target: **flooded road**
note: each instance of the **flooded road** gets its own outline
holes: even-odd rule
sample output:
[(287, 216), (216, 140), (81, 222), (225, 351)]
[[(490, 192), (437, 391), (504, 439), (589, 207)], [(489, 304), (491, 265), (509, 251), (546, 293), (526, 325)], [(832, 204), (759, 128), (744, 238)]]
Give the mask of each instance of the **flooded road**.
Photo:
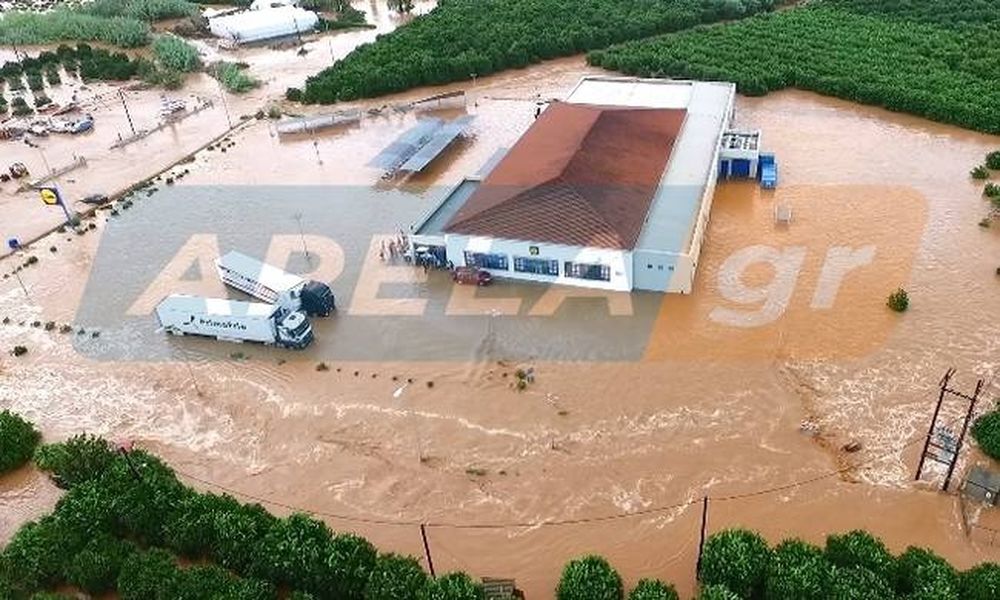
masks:
[[(483, 79), (466, 88), (473, 132), (423, 176), (389, 181), (366, 163), (418, 117), (411, 112), (383, 111), (353, 127), (294, 139), (279, 138), (268, 121), (255, 122), (231, 136), (234, 145), (199, 153), (179, 183), (115, 217), (99, 216), (97, 232), (46, 239), (34, 250), (41, 262), (21, 272), (26, 291), (11, 279), (0, 281), (0, 313), (14, 322), (0, 328), (0, 348), (24, 342), (30, 354), (0, 361), (0, 405), (23, 413), (53, 440), (82, 431), (129, 439), (164, 456), (191, 485), (267, 502), (274, 511), (312, 510), (336, 528), (362, 532), (382, 548), (422, 555), (418, 523), (427, 523), (437, 571), (462, 568), (477, 576), (514, 577), (531, 598), (549, 598), (564, 561), (585, 551), (605, 554), (629, 581), (651, 575), (674, 581), (682, 595), (691, 593), (702, 497), (710, 495), (709, 530), (737, 524), (757, 528), (773, 540), (789, 534), (820, 542), (827, 532), (867, 526), (897, 551), (910, 544), (928, 545), (962, 566), (1000, 556), (1000, 549), (962, 532), (955, 498), (910, 482), (942, 373), (953, 366), (964, 389), (985, 378), (989, 402), (998, 397), (1000, 283), (993, 272), (1000, 262), (1000, 227), (978, 228), (987, 207), (967, 173), (1000, 139), (796, 91), (737, 101), (738, 126), (763, 129), (765, 149), (777, 153), (782, 181), (773, 195), (747, 183), (723, 183), (717, 193), (693, 295), (545, 299), (550, 318), (526, 318), (551, 290), (502, 284), (477, 297), (438, 278), (374, 261), (367, 279), (358, 272), (373, 248), (363, 242), (407, 227), (446, 190), (514, 141), (532, 122), (537, 98), (563, 97), (580, 76), (593, 71), (577, 57)], [(344, 265), (318, 239), (331, 231), (306, 231), (317, 263), (292, 263), (332, 281), (341, 314), (316, 324), (317, 344), (303, 355), (157, 335), (153, 318), (138, 307), (123, 327), (115, 306), (130, 308), (192, 234), (215, 234), (220, 245), (244, 241), (265, 252), (269, 240), (249, 235), (241, 224), (268, 217), (297, 243), (295, 213), (318, 221), (337, 215), (360, 238), (342, 244)], [(645, 327), (635, 356), (603, 357), (599, 341), (580, 342), (579, 332), (616, 318)], [(179, 277), (193, 292), (222, 293), (205, 265), (187, 270), (200, 251), (195, 246)], [(135, 257), (147, 256), (142, 245), (170, 247), (157, 264), (133, 263), (114, 245), (131, 231), (152, 232), (134, 242)], [(372, 296), (388, 299), (376, 334), (351, 329)], [(414, 318), (435, 324), (432, 333), (412, 334), (396, 310), (422, 298), (432, 307)], [(829, 269), (843, 253), (868, 252), (838, 286), (829, 287)], [(794, 270), (766, 260), (733, 271), (740, 258), (772, 252), (802, 255)], [(264, 188), (265, 195), (212, 204), (212, 186)], [(910, 290), (912, 309), (898, 316), (884, 308), (885, 295), (901, 285)], [(452, 338), (457, 354), (390, 360), (368, 358), (439, 347)], [(35, 320), (73, 323), (102, 335), (57, 334), (29, 326)], [(39, 483), (4, 483), (7, 492), (51, 502), (53, 492)], [(363, 104), (367, 108), (403, 102), (460, 86), (415, 91)], [(512, 389), (513, 370), (532, 366), (537, 380), (521, 393)], [(791, 206), (793, 219), (787, 227), (774, 224), (774, 206)], [(337, 213), (342, 189), (354, 190), (350, 212)], [(393, 269), (406, 270), (402, 282), (378, 284)], [(477, 312), (466, 321), (455, 307), (471, 301)], [(16, 523), (0, 520), (4, 539)], [(303, 193), (315, 193), (315, 202), (295, 201)]]

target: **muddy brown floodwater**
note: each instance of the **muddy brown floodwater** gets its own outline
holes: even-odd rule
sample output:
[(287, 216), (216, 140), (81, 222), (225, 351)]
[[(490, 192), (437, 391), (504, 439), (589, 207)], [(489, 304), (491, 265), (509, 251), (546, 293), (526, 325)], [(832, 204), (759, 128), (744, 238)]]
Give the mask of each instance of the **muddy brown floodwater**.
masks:
[[(987, 208), (967, 173), (1000, 139), (791, 90), (737, 103), (738, 126), (763, 129), (765, 148), (779, 157), (781, 185), (771, 194), (743, 182), (719, 185), (693, 295), (661, 298), (643, 353), (634, 360), (584, 360), (570, 344), (572, 319), (546, 341), (546, 357), (533, 360), (517, 349), (535, 334), (533, 322), (502, 314), (484, 334), (500, 341), (496, 352), (432, 361), (336, 360), (325, 373), (314, 369), (324, 352), (352, 345), (434, 344), (436, 339), (362, 339), (337, 336), (338, 322), (358, 310), (356, 294), (339, 289), (341, 316), (317, 325), (317, 348), (298, 356), (238, 346), (249, 358), (218, 360), (220, 342), (155, 338), (152, 342), (185, 359), (164, 362), (88, 359), (87, 344), (29, 326), (33, 319), (74, 322), (90, 268), (110, 225), (81, 237), (60, 235), (39, 242), (40, 264), (21, 273), (28, 296), (13, 279), (0, 283), (0, 312), (15, 321), (0, 328), (0, 348), (25, 342), (30, 355), (0, 362), (0, 403), (37, 422), (49, 440), (85, 431), (128, 439), (163, 456), (195, 487), (263, 501), (274, 511), (312, 510), (336, 529), (359, 531), (382, 548), (423, 555), (417, 523), (427, 523), (437, 571), (464, 569), (477, 576), (515, 577), (531, 598), (548, 598), (566, 560), (585, 551), (606, 555), (630, 582), (649, 575), (675, 582), (683, 596), (692, 592), (702, 497), (710, 496), (709, 530), (738, 525), (759, 529), (773, 540), (792, 535), (819, 542), (829, 532), (865, 526), (898, 551), (911, 544), (928, 545), (962, 566), (999, 557), (987, 536), (965, 536), (956, 497), (910, 482), (942, 373), (955, 366), (958, 385), (970, 388), (978, 377), (988, 380), (985, 407), (999, 395), (993, 378), (1000, 365), (1000, 285), (994, 272), (1000, 261), (999, 230), (976, 227)], [(385, 182), (366, 162), (417, 117), (413, 114), (384, 112), (352, 128), (294, 140), (280, 139), (265, 121), (234, 134), (228, 152), (201, 152), (172, 194), (193, 193), (207, 185), (348, 184), (375, 191), (398, 186), (412, 193), (418, 209), (430, 207), (442, 188), (477, 170), (498, 148), (507, 147), (532, 123), (536, 98), (562, 98), (580, 76), (592, 71), (579, 56), (483, 79), (468, 88), (467, 112), (476, 116), (470, 137), (456, 145), (430, 172), (408, 181)], [(29, 472), (2, 481), (0, 539), (55, 502), (56, 491)], [(394, 287), (394, 296), (445, 300), (470, 292), (416, 276)], [(518, 294), (520, 287), (501, 283), (485, 298), (459, 298), (487, 310)], [(902, 316), (884, 307), (886, 295), (900, 285), (911, 291), (912, 309)], [(533, 363), (538, 380), (519, 394), (509, 384), (514, 367)], [(412, 92), (362, 105), (370, 108), (457, 88), (453, 86)], [(773, 216), (776, 204), (792, 208), (792, 223), (777, 228)], [(207, 272), (188, 284), (209, 294), (217, 285)], [(111, 221), (125, 230), (146, 217), (141, 211)], [(838, 286), (832, 273), (851, 262)], [(611, 300), (641, 304), (650, 296)], [(841, 450), (849, 442), (861, 444), (858, 453)], [(959, 469), (977, 459), (968, 452)]]

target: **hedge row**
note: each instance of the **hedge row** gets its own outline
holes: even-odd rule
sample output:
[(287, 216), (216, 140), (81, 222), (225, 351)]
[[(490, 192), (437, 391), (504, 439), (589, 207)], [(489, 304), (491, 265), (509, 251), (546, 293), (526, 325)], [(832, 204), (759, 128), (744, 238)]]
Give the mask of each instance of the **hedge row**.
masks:
[[(35, 462), (66, 492), (51, 514), (21, 527), (0, 555), (0, 598), (22, 600), (66, 584), (94, 596), (114, 591), (124, 600), (276, 600), (280, 596), (295, 600), (484, 600), (484, 588), (462, 572), (430, 579), (413, 557), (379, 553), (369, 541), (351, 533), (332, 533), (325, 523), (300, 514), (278, 519), (258, 504), (242, 504), (230, 496), (199, 493), (183, 485), (163, 462), (142, 450), (116, 452), (104, 439), (90, 436), (77, 436), (64, 443), (44, 445), (35, 451)], [(765, 599), (770, 600), (895, 600), (991, 600), (1000, 597), (1000, 566), (988, 562), (961, 573), (929, 550), (911, 547), (897, 557), (890, 553), (881, 541), (862, 530), (828, 537), (823, 548), (792, 538), (772, 548), (757, 533), (736, 529), (716, 533), (707, 540), (701, 568), (699, 600)], [(556, 600), (623, 600), (626, 592), (620, 575), (601, 557), (587, 556), (568, 562), (555, 591)], [(656, 580), (642, 580), (629, 592), (628, 600), (678, 600), (674, 587)], [(15, 422), (20, 430), (31, 426), (7, 412), (0, 414), (0, 423)], [(176, 557), (198, 566), (181, 568)]]
[(375, 43), (362, 45), (331, 67), (308, 79), (304, 90), (291, 91), (291, 98), (301, 98), (308, 103), (326, 103), (375, 96), (425, 85), (437, 85), (522, 67), (547, 59), (570, 55), (624, 41), (687, 28), (698, 24), (740, 17), (772, 8), (776, 0), (576, 0), (569, 2), (562, 0), (449, 0), (393, 32), (380, 36)]
[(133, 47), (145, 45), (149, 41), (150, 29), (149, 22), (194, 15), (198, 12), (196, 5), (185, 0), (94, 0), (72, 8), (57, 8), (50, 12), (8, 12), (0, 22), (0, 44), (42, 44), (68, 40), (97, 41), (123, 47)]
[[(592, 64), (632, 75), (734, 81), (744, 95), (761, 95), (791, 86), (991, 133), (1000, 133), (1000, 47), (995, 41), (995, 31), (978, 27), (943, 26), (928, 20), (901, 19), (902, 7), (916, 4), (943, 17), (949, 14), (952, 1), (935, 0), (913, 3), (906, 0), (885, 0), (887, 14), (878, 13), (872, 3), (831, 1), (754, 17), (735, 23), (700, 28), (592, 52), (588, 58)], [(863, 4), (871, 9), (864, 14), (851, 12), (850, 7)], [(1000, 21), (1000, 3), (989, 9)], [(958, 0), (966, 5), (974, 0)]]
[[(380, 553), (364, 538), (348, 533), (333, 533), (326, 524), (300, 513), (279, 519), (257, 504), (242, 504), (230, 496), (199, 493), (182, 484), (165, 464), (145, 451), (115, 452), (101, 437), (77, 436), (64, 443), (44, 445), (35, 452), (36, 464), (67, 490), (52, 514), (22, 527), (0, 555), (0, 592), (5, 588), (15, 600), (68, 583), (91, 594), (114, 590), (125, 600), (208, 598), (241, 599), (275, 599), (280, 590), (298, 592), (297, 598), (352, 600), (483, 600), (483, 588), (461, 573), (430, 579), (414, 558)], [(178, 568), (174, 556), (214, 566), (184, 569)]]
[(772, 549), (758, 534), (744, 530), (728, 530), (711, 536), (706, 544), (700, 576), (704, 585), (723, 587), (740, 598), (819, 600), (865, 600), (875, 598), (887, 600), (918, 598), (929, 600), (986, 600), (1000, 597), (1000, 564), (984, 563), (960, 573), (946, 561), (929, 550), (911, 546), (898, 557), (892, 555), (880, 540), (863, 531), (828, 536), (824, 549), (796, 539), (785, 540)]

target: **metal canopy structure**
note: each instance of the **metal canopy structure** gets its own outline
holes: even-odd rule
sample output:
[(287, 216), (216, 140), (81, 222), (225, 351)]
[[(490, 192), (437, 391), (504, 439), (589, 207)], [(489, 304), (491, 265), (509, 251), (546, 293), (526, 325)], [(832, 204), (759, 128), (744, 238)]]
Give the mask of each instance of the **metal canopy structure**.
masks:
[(369, 162), (369, 166), (378, 167), (390, 172), (400, 171), (419, 172), (436, 159), (467, 127), (472, 121), (474, 117), (467, 115), (449, 122), (436, 118), (421, 119), (416, 125), (405, 132)]
[(432, 135), (434, 136), (398, 169), (403, 171), (416, 172), (421, 171), (441, 154), (466, 128), (473, 120), (473, 116), (464, 116), (445, 124)]

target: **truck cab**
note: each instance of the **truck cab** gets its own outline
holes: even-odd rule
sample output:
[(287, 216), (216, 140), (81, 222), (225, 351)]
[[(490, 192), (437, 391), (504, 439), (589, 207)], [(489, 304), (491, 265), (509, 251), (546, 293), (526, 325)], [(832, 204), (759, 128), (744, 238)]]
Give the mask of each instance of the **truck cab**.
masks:
[(329, 316), (336, 308), (334, 296), (330, 287), (326, 284), (318, 281), (310, 280), (305, 283), (298, 291), (300, 298), (299, 306), (308, 316), (318, 316), (322, 317)]
[(306, 347), (313, 341), (314, 337), (311, 325), (303, 312), (297, 311), (290, 311), (280, 319), (277, 328), (277, 340), (278, 344), (289, 348), (302, 349)]

